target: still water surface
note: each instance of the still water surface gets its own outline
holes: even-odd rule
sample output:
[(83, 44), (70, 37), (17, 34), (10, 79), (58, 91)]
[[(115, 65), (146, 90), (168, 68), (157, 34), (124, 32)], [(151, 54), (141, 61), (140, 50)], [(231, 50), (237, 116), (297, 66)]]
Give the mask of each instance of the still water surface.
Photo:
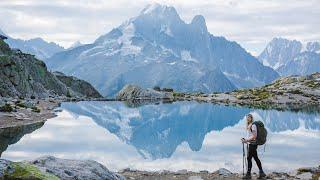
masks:
[(288, 171), (305, 166), (316, 166), (320, 164), (320, 115), (289, 112), (281, 112), (273, 110), (260, 110), (193, 102), (177, 102), (170, 104), (149, 104), (136, 107), (122, 102), (79, 102), (77, 103), (63, 103), (57, 117), (49, 120), (40, 128), (29, 134), (24, 135), (19, 141), (11, 145), (2, 153), (1, 158), (16, 160), (32, 159), (44, 155), (53, 155), (61, 158), (80, 159), (93, 159), (105, 165), (112, 170), (119, 170), (125, 168), (131, 168), (145, 170), (160, 170), (164, 169), (171, 170), (187, 169), (196, 171), (205, 169), (211, 171), (224, 167), (236, 172), (242, 171), (242, 146), (239, 138), (246, 136), (245, 127), (245, 115), (251, 112), (256, 120), (263, 120), (268, 130), (268, 141), (264, 152), (263, 147), (259, 147), (259, 155), (266, 171)]

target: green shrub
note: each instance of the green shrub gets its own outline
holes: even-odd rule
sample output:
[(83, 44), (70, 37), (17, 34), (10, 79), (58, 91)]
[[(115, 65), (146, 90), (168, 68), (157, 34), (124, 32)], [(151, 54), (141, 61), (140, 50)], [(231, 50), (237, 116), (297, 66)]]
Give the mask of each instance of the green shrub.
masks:
[(26, 108), (26, 105), (24, 103), (20, 102), (19, 101), (16, 105), (19, 107)]
[(0, 108), (0, 112), (12, 112), (13, 110), (13, 109), (10, 104), (6, 104), (1, 107)]
[(175, 97), (184, 97), (186, 95), (184, 93), (174, 92), (173, 95)]
[(31, 108), (32, 110), (32, 112), (40, 113), (41, 110), (37, 107), (35, 106)]
[(37, 179), (54, 180), (58, 180), (59, 178), (52, 174), (46, 172), (42, 172), (39, 168), (34, 165), (24, 162), (13, 162), (10, 164), (11, 170), (5, 170), (4, 173), (4, 178), (7, 179)]
[(319, 83), (315, 81), (309, 81), (305, 83), (305, 85), (311, 88), (320, 88), (320, 83)]
[(302, 94), (302, 91), (298, 89), (294, 89), (296, 90), (290, 90), (289, 93), (296, 94)]
[(171, 88), (163, 88), (162, 91), (168, 92), (172, 92), (175, 91)]
[(66, 96), (69, 98), (71, 98), (71, 94), (69, 90), (68, 91)]
[(156, 91), (161, 91), (161, 88), (158, 86), (156, 86), (152, 88)]

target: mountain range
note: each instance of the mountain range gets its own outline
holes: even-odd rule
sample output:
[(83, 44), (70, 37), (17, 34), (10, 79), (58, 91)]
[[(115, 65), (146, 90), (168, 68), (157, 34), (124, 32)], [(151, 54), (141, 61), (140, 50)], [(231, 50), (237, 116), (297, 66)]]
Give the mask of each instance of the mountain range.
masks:
[(204, 17), (200, 15), (195, 16), (190, 23), (185, 23), (179, 16), (174, 7), (167, 6), (156, 4), (152, 4), (144, 8), (139, 15), (128, 20), (112, 30), (108, 33), (99, 37), (94, 43), (79, 46), (75, 48), (57, 53), (45, 61), (49, 68), (53, 70), (58, 70), (71, 75), (87, 80), (97, 88), (103, 95), (112, 96), (116, 94), (125, 84), (136, 84), (143, 87), (151, 87), (155, 86), (166, 87), (170, 87), (179, 91), (200, 91), (204, 92), (221, 91), (229, 91), (238, 88), (242, 88), (260, 86), (270, 82), (278, 77), (278, 73), (271, 68), (265, 66), (261, 63), (238, 44), (223, 37), (214, 36), (208, 32)]
[(295, 75), (304, 75), (311, 74), (315, 72), (320, 72), (320, 42), (309, 42), (304, 46), (300, 41), (294, 40), (290, 40), (282, 38), (275, 38), (270, 41), (267, 46), (264, 50), (259, 56), (258, 58), (264, 65), (272, 67), (275, 70), (282, 76)]
[(42, 60), (46, 59), (50, 57), (54, 54), (65, 50), (64, 48), (53, 42), (48, 42), (44, 40), (41, 38), (36, 38), (27, 40), (17, 39), (11, 37), (7, 35), (0, 29), (0, 35), (3, 35), (9, 38), (5, 41), (11, 48), (20, 49), (22, 52), (30, 54), (35, 55), (35, 57)]

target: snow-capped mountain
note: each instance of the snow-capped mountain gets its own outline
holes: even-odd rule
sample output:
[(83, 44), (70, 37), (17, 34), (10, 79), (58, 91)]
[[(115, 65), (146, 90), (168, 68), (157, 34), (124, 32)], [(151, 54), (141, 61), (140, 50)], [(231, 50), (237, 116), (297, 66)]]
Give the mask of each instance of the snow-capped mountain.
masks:
[(291, 60), (298, 54), (301, 52), (302, 48), (302, 43), (298, 41), (294, 40), (290, 40), (281, 38), (275, 38), (270, 42), (269, 42), (267, 46), (261, 54), (259, 55), (259, 59), (264, 65), (272, 67), (275, 70), (284, 65)]
[(11, 37), (7, 35), (0, 30), (0, 34), (7, 36), (8, 38), (9, 39), (5, 40), (9, 45), (12, 48), (16, 48), (21, 50), (22, 52), (31, 54), (35, 55), (38, 59), (42, 60), (46, 59), (50, 57), (54, 54), (58, 52), (64, 51), (65, 49), (57, 44), (52, 42), (47, 42), (40, 38), (36, 38), (27, 40), (17, 39)]
[(69, 50), (70, 50), (83, 45), (80, 41), (77, 41), (73, 43), (68, 49)]
[(295, 40), (291, 40), (280, 38), (274, 38), (267, 46), (264, 50), (259, 56), (258, 58), (264, 65), (272, 67), (275, 70), (282, 76), (295, 75), (304, 75), (309, 74), (320, 71), (320, 42), (308, 42), (305, 46), (299, 41)]
[(264, 66), (254, 57), (249, 54), (238, 43), (229, 41), (222, 37), (217, 37), (212, 35), (208, 32), (204, 16), (196, 15), (190, 23), (185, 23), (179, 16), (174, 7), (152, 4), (143, 9), (139, 15), (130, 19), (108, 33), (99, 37), (93, 44), (84, 45), (55, 55), (46, 61), (49, 68), (56, 70), (82, 78), (90, 82), (105, 95), (113, 95), (122, 88), (125, 84), (130, 83), (137, 84), (143, 87), (151, 87), (156, 86), (167, 87), (171, 87), (179, 91), (201, 91), (205, 92), (220, 91), (228, 91), (240, 87), (249, 87), (262, 85), (271, 81), (279, 76), (273, 69)]

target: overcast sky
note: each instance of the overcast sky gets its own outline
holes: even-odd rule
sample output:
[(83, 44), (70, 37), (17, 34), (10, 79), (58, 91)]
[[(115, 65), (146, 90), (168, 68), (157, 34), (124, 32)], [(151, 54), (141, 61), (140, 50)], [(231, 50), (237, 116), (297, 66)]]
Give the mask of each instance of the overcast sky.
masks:
[(0, 29), (10, 36), (15, 38), (28, 39), (37, 37), (41, 37), (46, 40), (55, 42), (63, 46), (67, 47), (79, 39), (83, 43), (91, 43), (100, 35), (107, 33), (114, 27), (116, 27), (126, 20), (137, 15), (148, 4), (155, 2), (162, 4), (174, 6), (183, 20), (189, 23), (194, 15), (201, 14), (206, 18), (208, 29), (213, 35), (220, 36), (224, 36), (230, 40), (236, 41), (249, 51), (255, 54), (260, 53), (268, 42), (274, 37), (283, 37), (291, 39), (296, 39), (304, 42), (313, 41), (320, 41), (320, 0), (208, 0), (160, 0), (156, 1), (144, 0), (0, 0)]

